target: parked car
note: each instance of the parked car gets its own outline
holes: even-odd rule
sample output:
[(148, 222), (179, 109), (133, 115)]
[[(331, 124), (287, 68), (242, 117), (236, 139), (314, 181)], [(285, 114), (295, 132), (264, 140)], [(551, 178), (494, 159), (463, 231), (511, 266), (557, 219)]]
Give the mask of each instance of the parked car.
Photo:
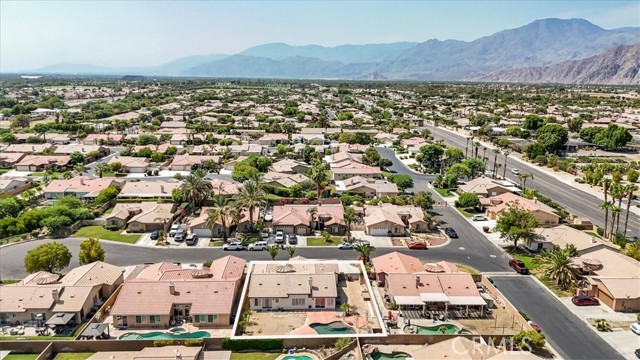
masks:
[(150, 235), (150, 239), (153, 240), (157, 240), (159, 237), (159, 232), (158, 230), (154, 230)]
[(596, 298), (590, 296), (584, 295), (575, 295), (577, 296), (573, 296), (571, 300), (574, 305), (579, 306), (595, 306), (599, 305), (599, 300)]
[(288, 237), (288, 241), (290, 245), (296, 245), (298, 242), (297, 236), (294, 234), (289, 234)]
[(263, 229), (261, 233), (261, 237), (264, 239), (268, 239), (270, 236), (270, 234), (269, 229)]
[(520, 173), (519, 169), (515, 169), (515, 168), (511, 170), (511, 173), (515, 175), (519, 175)]
[(265, 241), (259, 241), (249, 244), (247, 249), (250, 251), (260, 251), (264, 250), (268, 247), (268, 243)]
[(224, 244), (223, 247), (222, 247), (224, 251), (241, 251), (245, 249), (241, 242), (230, 242), (232, 243)]
[(185, 229), (181, 228), (179, 228), (175, 234), (174, 240), (177, 242), (181, 242), (184, 241), (187, 234)]
[(640, 348), (636, 349), (634, 353), (635, 353), (635, 355), (639, 360), (640, 358)]
[(510, 259), (508, 265), (512, 268), (518, 273), (520, 274), (527, 275), (529, 274), (529, 270), (524, 263), (520, 260), (514, 259)]
[(634, 322), (636, 323), (631, 324), (630, 328), (633, 333), (640, 335), (640, 321), (638, 322)]
[(173, 224), (170, 229), (169, 234), (170, 237), (174, 237), (176, 233), (180, 228), (180, 224), (176, 224), (178, 223), (174, 224)]
[(445, 234), (451, 238), (458, 238), (458, 236), (456, 232), (453, 228), (448, 227), (444, 229)]
[(192, 246), (196, 245), (198, 241), (198, 237), (196, 234), (192, 233), (193, 234), (190, 234), (186, 237), (185, 242), (188, 246)]
[(411, 249), (424, 250), (428, 249), (427, 245), (425, 243), (416, 241), (408, 244), (408, 248)]
[(342, 242), (342, 243), (338, 245), (338, 249), (343, 250), (349, 250), (353, 249), (353, 245), (350, 243), (346, 242)]
[(283, 230), (277, 230), (275, 236), (275, 242), (278, 243), (282, 243), (286, 240), (284, 240), (284, 235), (285, 235)]
[(541, 327), (537, 324), (531, 321), (532, 320), (527, 320), (528, 324), (536, 331), (539, 333), (543, 332), (542, 331)]
[(475, 221), (486, 221), (488, 220), (486, 216), (482, 214), (476, 214), (472, 216), (472, 220)]

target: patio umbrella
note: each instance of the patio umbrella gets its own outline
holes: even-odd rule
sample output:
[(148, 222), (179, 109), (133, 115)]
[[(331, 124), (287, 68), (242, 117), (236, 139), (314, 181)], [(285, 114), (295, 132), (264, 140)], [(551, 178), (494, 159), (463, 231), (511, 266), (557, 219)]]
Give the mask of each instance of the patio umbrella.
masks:
[(58, 276), (54, 275), (49, 275), (51, 276), (48, 276), (38, 279), (36, 283), (39, 285), (43, 285), (56, 283), (58, 279)]
[(277, 273), (285, 273), (294, 272), (295, 270), (292, 264), (286, 264), (285, 265), (281, 265), (277, 266), (275, 270), (276, 270)]
[(591, 258), (581, 258), (581, 261), (584, 266), (591, 270), (595, 270), (600, 269), (604, 266), (600, 260)]
[(428, 263), (424, 265), (424, 267), (425, 271), (435, 273), (441, 273), (445, 271), (444, 267), (440, 264), (434, 263)]

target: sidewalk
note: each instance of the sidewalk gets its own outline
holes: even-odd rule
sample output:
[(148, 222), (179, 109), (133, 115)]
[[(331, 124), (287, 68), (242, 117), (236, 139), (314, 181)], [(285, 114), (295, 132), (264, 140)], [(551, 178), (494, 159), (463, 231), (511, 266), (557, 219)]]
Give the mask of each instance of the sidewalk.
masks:
[[(601, 200), (604, 200), (604, 194), (601, 187), (597, 186), (593, 186), (586, 184), (580, 184), (574, 181), (577, 177), (566, 172), (554, 171), (546, 167), (542, 167), (522, 159), (522, 154), (511, 152), (508, 158), (534, 168), (539, 171), (543, 172), (547, 175), (554, 178), (559, 181), (576, 189), (578, 189), (594, 196)], [(437, 128), (441, 130), (465, 136), (470, 136), (469, 132), (457, 131), (445, 128), (439, 127)], [(489, 149), (494, 150), (497, 148), (494, 144), (483, 141), (479, 141), (481, 145)], [(640, 216), (640, 208), (632, 206), (630, 212)], [(623, 207), (626, 208), (626, 203), (623, 199)]]

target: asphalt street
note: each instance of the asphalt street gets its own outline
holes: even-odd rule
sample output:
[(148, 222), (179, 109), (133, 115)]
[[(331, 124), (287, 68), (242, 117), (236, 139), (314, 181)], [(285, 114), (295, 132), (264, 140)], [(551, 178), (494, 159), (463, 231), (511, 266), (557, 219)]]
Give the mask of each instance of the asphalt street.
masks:
[[(604, 213), (599, 207), (602, 202), (599, 198), (587, 192), (560, 181), (531, 165), (522, 163), (510, 157), (507, 162), (506, 178), (517, 184), (520, 184), (519, 178), (511, 173), (512, 168), (519, 169), (520, 171), (532, 174), (534, 178), (526, 180), (526, 187), (538, 190), (542, 194), (549, 197), (566, 208), (570, 212), (578, 216), (589, 218), (596, 224), (602, 226), (604, 218)], [(443, 139), (446, 145), (458, 147), (464, 151), (467, 142), (465, 136), (438, 128), (429, 127), (436, 139)], [(629, 226), (628, 235), (640, 235), (640, 219), (637, 215), (632, 213), (629, 217), (628, 228)], [(487, 170), (493, 170), (493, 166), (494, 152), (487, 148), (486, 155), (488, 159)], [(504, 165), (504, 155), (498, 154), (497, 162)], [(478, 152), (479, 157), (484, 155), (483, 151), (481, 147)], [(499, 175), (502, 175), (504, 167), (498, 170)], [(469, 150), (471, 153), (471, 141), (469, 141)]]
[(527, 314), (532, 321), (540, 325), (547, 340), (562, 358), (576, 360), (580, 359), (607, 360), (620, 359), (624, 358), (607, 343), (594, 333), (582, 320), (566, 309), (565, 305), (552, 295), (530, 276), (492, 276), (493, 283), (509, 300), (517, 309)]

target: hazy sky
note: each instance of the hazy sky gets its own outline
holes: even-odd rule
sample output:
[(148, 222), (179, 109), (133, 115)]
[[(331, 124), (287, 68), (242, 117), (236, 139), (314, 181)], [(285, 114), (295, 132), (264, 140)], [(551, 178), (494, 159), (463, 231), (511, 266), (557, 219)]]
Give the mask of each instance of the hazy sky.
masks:
[(423, 41), (434, 38), (443, 39), (472, 40), (504, 29), (518, 27), (537, 19), (555, 17), (564, 18), (581, 17), (607, 29), (626, 26), (640, 26), (640, 5), (638, 1), (425, 1), (392, 2), (378, 1), (254, 1), (58, 1), (0, 0), (0, 72), (32, 69), (58, 63), (92, 64), (106, 66), (139, 66), (156, 65), (187, 55), (238, 52), (251, 46), (271, 42), (285, 42), (291, 44), (316, 44), (331, 46), (348, 43), (355, 44), (403, 41)]

